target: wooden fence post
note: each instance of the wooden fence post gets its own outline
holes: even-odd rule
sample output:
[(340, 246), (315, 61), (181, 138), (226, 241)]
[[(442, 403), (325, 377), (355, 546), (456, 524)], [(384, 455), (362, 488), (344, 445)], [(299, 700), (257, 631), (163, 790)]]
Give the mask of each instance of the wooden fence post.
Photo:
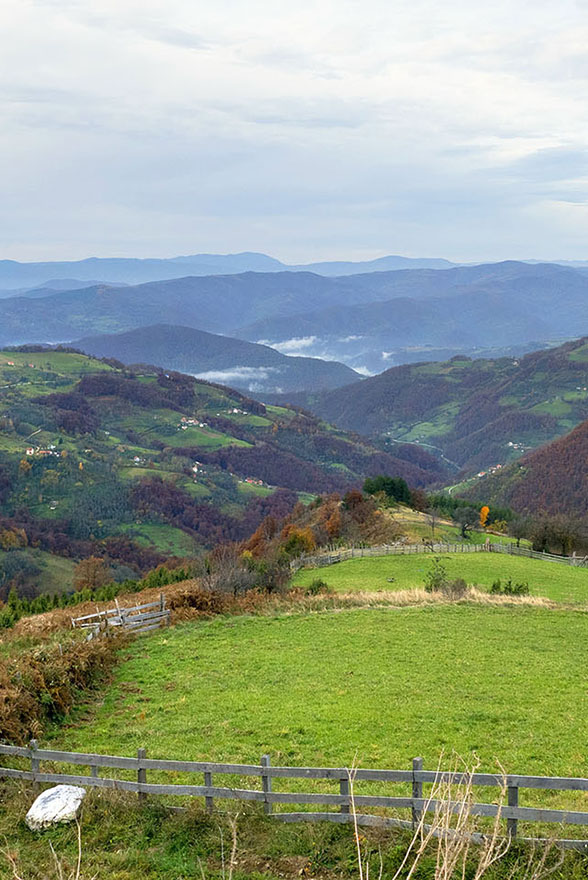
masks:
[(33, 784), (34, 788), (37, 789), (39, 785), (37, 781), (36, 776), (40, 771), (40, 760), (34, 756), (38, 748), (38, 743), (36, 739), (31, 739), (29, 743), (29, 747), (32, 753), (31, 756), (31, 771), (34, 775)]
[[(139, 768), (137, 774), (137, 780), (140, 785), (146, 783), (147, 779), (147, 773), (146, 769), (142, 767), (139, 762)], [(137, 757), (140, 763), (146, 757), (146, 749), (140, 748), (137, 752)], [(139, 791), (138, 796), (139, 801), (141, 802), (145, 801), (147, 796), (144, 792)]]
[[(214, 799), (210, 796), (205, 796), (205, 808), (208, 813), (212, 813), (214, 808)], [(212, 787), (213, 778), (212, 776), (212, 772), (206, 771), (204, 773), (204, 783), (206, 787)]]
[[(519, 787), (516, 785), (509, 785), (507, 789), (507, 801), (509, 807), (518, 807), (519, 803)], [(510, 838), (513, 839), (517, 838), (518, 819), (509, 818), (507, 821), (507, 833)]]
[[(262, 787), (265, 795), (271, 793), (272, 789), (272, 777), (262, 772), (261, 776), (262, 780)], [(261, 759), (261, 767), (270, 767), (271, 761), (269, 755), (263, 755)], [(272, 805), (266, 798), (264, 805), (264, 812), (269, 815), (272, 811)]]
[(349, 798), (350, 792), (350, 781), (349, 776), (340, 778), (340, 795), (347, 797), (347, 803), (341, 803), (340, 812), (344, 814), (350, 814), (350, 802)]
[[(423, 758), (418, 757), (413, 758), (412, 767), (413, 772), (412, 789), (412, 799), (422, 799), (423, 795), (423, 783), (417, 780), (415, 774), (423, 769)], [(412, 812), (412, 822), (413, 832), (417, 828), (421, 821), (422, 813), (420, 809), (415, 806), (413, 801)]]

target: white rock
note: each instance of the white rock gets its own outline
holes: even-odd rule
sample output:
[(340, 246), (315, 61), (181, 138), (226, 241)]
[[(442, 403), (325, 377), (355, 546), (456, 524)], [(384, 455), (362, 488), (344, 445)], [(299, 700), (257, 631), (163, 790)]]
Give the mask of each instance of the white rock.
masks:
[(86, 792), (84, 788), (68, 785), (59, 785), (45, 791), (37, 797), (26, 816), (25, 821), (30, 830), (41, 830), (55, 824), (72, 822), (77, 818)]

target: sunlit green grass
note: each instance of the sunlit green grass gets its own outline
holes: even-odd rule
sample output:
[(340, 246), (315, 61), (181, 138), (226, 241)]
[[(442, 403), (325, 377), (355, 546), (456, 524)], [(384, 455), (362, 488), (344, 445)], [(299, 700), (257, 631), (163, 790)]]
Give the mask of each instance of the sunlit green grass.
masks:
[[(489, 588), (497, 577), (503, 581), (511, 577), (516, 582), (528, 582), (531, 595), (542, 596), (561, 602), (588, 603), (588, 569), (571, 567), (560, 563), (492, 553), (481, 552), (477, 553), (457, 553), (445, 554), (441, 557), (449, 578), (463, 578), (469, 584)], [(410, 555), (394, 555), (350, 560), (320, 569), (304, 569), (297, 573), (294, 580), (295, 585), (307, 586), (319, 576), (336, 590), (344, 592), (359, 590), (368, 591), (422, 588), (433, 561), (433, 553)]]
[(494, 768), (497, 757), (511, 773), (588, 776), (588, 755), (585, 748), (587, 616), (581, 612), (527, 608), (504, 608), (456, 605), (394, 610), (365, 609), (299, 616), (235, 618), (181, 625), (134, 642), (100, 705), (89, 709), (86, 718), (55, 736), (55, 742), (68, 749), (125, 755), (144, 745), (151, 756), (253, 762), (267, 751), (275, 763), (348, 766), (355, 760), (364, 766), (408, 767), (412, 756), (422, 755), (426, 766), (435, 768), (441, 752), (477, 753), (484, 767)]

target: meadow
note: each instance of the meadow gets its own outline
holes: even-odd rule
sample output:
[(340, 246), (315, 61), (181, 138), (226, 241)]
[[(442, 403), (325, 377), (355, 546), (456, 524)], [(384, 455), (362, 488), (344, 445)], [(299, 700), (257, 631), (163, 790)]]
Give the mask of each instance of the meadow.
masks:
[(86, 706), (68, 726), (56, 731), (52, 741), (65, 749), (127, 755), (146, 745), (151, 756), (200, 760), (257, 762), (263, 752), (270, 753), (273, 763), (348, 766), (355, 760), (364, 766), (407, 768), (413, 756), (422, 755), (428, 768), (435, 769), (441, 753), (478, 754), (484, 768), (496, 769), (496, 758), (512, 773), (588, 776), (588, 757), (585, 750), (585, 718), (588, 707), (585, 680), (585, 648), (588, 620), (584, 612), (528, 607), (446, 606), (343, 610), (325, 613), (223, 618), (179, 625), (132, 644), (99, 703)]
[[(494, 580), (501, 579), (502, 583), (511, 576), (514, 582), (528, 582), (530, 595), (546, 597), (560, 603), (588, 603), (588, 569), (540, 560), (482, 552), (470, 554), (445, 554), (441, 557), (449, 578), (463, 578), (470, 585), (476, 585), (489, 590)], [(394, 555), (350, 560), (320, 569), (304, 569), (295, 574), (294, 585), (308, 587), (318, 576), (334, 589), (341, 592), (414, 589), (423, 587), (434, 557), (431, 553), (410, 555)]]

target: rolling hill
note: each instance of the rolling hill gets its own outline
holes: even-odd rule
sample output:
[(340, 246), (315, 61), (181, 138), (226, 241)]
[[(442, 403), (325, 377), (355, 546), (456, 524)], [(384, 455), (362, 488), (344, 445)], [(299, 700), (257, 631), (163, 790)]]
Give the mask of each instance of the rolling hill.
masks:
[(266, 346), (201, 331), (187, 327), (160, 324), (123, 333), (90, 337), (72, 342), (72, 346), (84, 352), (98, 357), (115, 358), (126, 364), (154, 363), (161, 367), (188, 373), (202, 379), (229, 385), (255, 394), (336, 388), (360, 378), (353, 370), (343, 364), (304, 357), (288, 357)]
[(553, 349), (533, 353), (520, 358), (504, 358), (489, 360), (458, 357), (446, 362), (413, 364), (397, 367), (353, 385), (320, 394), (293, 396), (291, 400), (344, 429), (361, 432), (392, 448), (398, 443), (414, 442), (430, 447), (470, 473), (509, 461), (563, 434), (588, 417), (588, 339), (584, 338)]
[(509, 466), (476, 482), (475, 488), (470, 489), (476, 498), (483, 497), (490, 503), (498, 503), (510, 506), (519, 513), (533, 515), (543, 511), (549, 514), (567, 514), (580, 517), (588, 516), (588, 421), (584, 421), (566, 435), (523, 457), (520, 461)]
[(384, 472), (402, 476), (415, 487), (442, 480), (446, 475), (435, 459), (415, 447), (401, 447), (392, 455), (294, 410), (263, 405), (230, 388), (199, 381), (189, 376), (148, 367), (133, 371), (71, 351), (36, 350), (32, 345), (25, 350), (0, 351), (0, 560), (31, 547), (73, 560), (96, 554), (107, 558), (124, 572), (148, 569), (168, 555), (188, 556), (222, 541), (243, 539), (253, 532), (267, 513), (284, 516), (301, 495), (343, 490), (360, 483), (365, 475)]

